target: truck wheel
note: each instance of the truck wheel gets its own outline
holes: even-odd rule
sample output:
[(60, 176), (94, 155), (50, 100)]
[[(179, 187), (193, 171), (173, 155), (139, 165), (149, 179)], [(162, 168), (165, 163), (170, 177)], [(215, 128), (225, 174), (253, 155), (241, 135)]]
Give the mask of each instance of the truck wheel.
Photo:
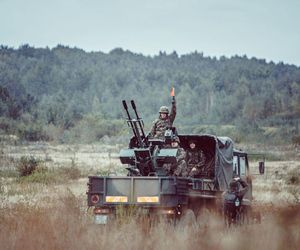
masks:
[(189, 228), (191, 227), (196, 228), (197, 226), (197, 220), (194, 211), (190, 209), (186, 209), (188, 210), (185, 210), (180, 218), (180, 219), (177, 225), (178, 225), (179, 228)]
[(176, 216), (170, 216), (154, 214), (149, 216), (149, 223), (150, 227), (155, 227), (161, 224), (165, 225), (169, 225), (174, 226), (176, 225), (177, 220)]

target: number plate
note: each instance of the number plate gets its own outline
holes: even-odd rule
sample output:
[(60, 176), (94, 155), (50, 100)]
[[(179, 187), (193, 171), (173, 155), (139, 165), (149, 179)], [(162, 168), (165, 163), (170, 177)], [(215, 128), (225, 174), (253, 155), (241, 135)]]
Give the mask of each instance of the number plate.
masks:
[(108, 215), (95, 215), (94, 219), (94, 223), (96, 224), (100, 224), (103, 225), (107, 224), (108, 219)]

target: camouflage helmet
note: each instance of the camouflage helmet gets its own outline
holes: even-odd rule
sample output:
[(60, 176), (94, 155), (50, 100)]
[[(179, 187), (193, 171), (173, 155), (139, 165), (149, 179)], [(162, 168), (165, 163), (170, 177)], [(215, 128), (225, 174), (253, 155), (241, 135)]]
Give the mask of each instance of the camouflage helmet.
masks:
[(178, 136), (174, 136), (172, 139), (172, 142), (176, 142), (180, 143), (180, 140)]
[(194, 139), (192, 139), (188, 141), (188, 145), (193, 144), (197, 145), (196, 144), (196, 140)]
[(159, 113), (162, 113), (169, 114), (169, 110), (167, 106), (161, 106), (159, 110)]

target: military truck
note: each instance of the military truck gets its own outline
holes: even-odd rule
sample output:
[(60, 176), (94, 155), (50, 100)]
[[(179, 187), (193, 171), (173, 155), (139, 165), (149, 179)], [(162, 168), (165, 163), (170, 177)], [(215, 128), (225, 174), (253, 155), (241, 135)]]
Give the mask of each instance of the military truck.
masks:
[[(143, 121), (139, 116), (134, 101), (130, 102), (135, 115), (132, 120), (126, 101), (122, 102), (128, 117), (127, 122), (133, 132), (133, 136), (130, 140), (129, 147), (120, 151), (120, 161), (127, 166), (128, 176), (89, 176), (87, 196), (88, 207), (94, 207), (95, 224), (106, 224), (115, 218), (117, 209), (121, 206), (125, 208), (136, 206), (144, 214), (150, 217), (166, 217), (176, 222), (188, 213), (192, 213), (195, 218), (203, 208), (213, 208), (221, 211), (222, 205), (222, 193), (226, 190), (233, 176), (239, 176), (247, 182), (250, 187), (241, 204), (243, 213), (245, 217), (251, 210), (252, 196), (252, 185), (249, 170), (247, 153), (233, 148), (233, 141), (229, 138), (206, 134), (179, 134), (174, 127), (166, 130), (164, 139), (151, 138), (145, 134)], [(196, 142), (198, 148), (202, 149), (206, 157), (206, 168), (212, 170), (194, 177), (184, 177), (168, 176), (163, 167), (164, 164), (177, 163), (177, 148), (166, 148), (165, 145), (170, 143), (173, 136), (178, 136), (180, 140), (180, 146), (184, 149), (188, 149), (188, 143), (191, 139)]]

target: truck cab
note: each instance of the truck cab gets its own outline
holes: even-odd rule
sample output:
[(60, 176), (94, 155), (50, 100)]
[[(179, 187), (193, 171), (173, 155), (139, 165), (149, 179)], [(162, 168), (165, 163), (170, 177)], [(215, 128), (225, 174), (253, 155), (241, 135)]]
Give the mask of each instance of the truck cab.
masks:
[(253, 201), (252, 190), (252, 181), (250, 176), (250, 172), (248, 160), (248, 154), (243, 151), (239, 150), (234, 150), (233, 155), (233, 174), (234, 176), (238, 176), (245, 181), (249, 185), (249, 189), (245, 195), (243, 199), (243, 204), (247, 205), (251, 205), (252, 199)]

